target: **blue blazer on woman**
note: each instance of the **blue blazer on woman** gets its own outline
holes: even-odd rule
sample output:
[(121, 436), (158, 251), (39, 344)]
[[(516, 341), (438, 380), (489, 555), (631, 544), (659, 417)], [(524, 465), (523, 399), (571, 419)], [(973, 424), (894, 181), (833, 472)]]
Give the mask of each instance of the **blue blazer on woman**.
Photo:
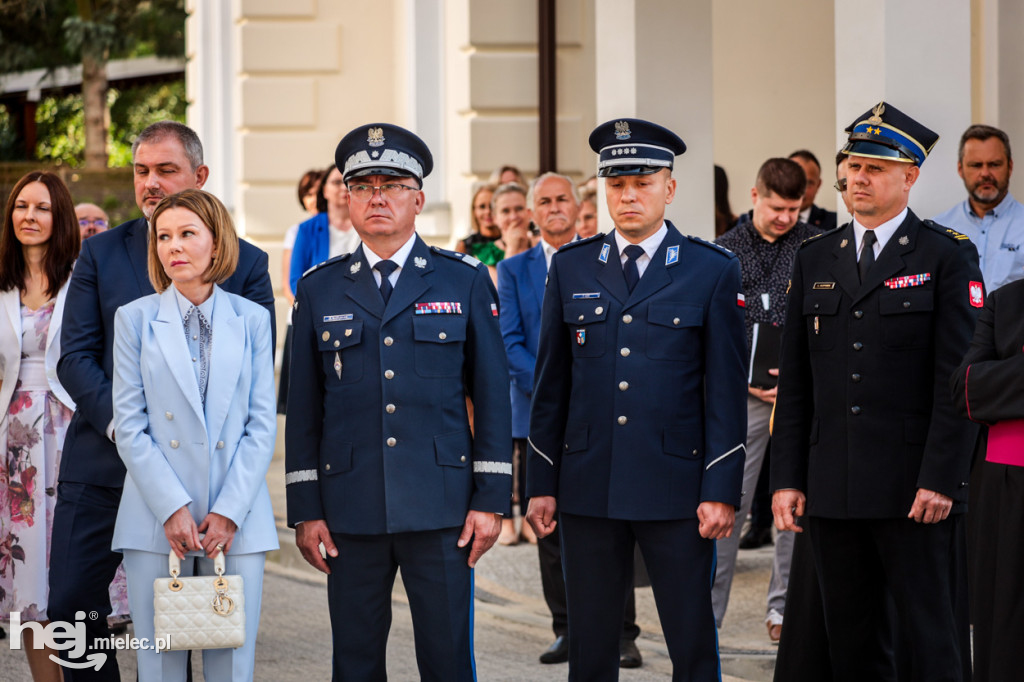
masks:
[(316, 215), (300, 224), (292, 251), (289, 274), (289, 283), (293, 292), (297, 290), (298, 281), (308, 269), (328, 259), (329, 255), (330, 240), (328, 231), (330, 227), (328, 214), (324, 212)]
[(119, 309), (115, 318), (113, 397), (117, 450), (128, 471), (115, 526), (112, 548), (167, 553), (170, 548), (163, 529), (164, 522), (177, 510), (186, 504), (198, 525), (210, 511), (230, 518), (238, 527), (230, 552), (235, 555), (278, 549), (274, 518), (265, 478), (274, 451), (276, 428), (272, 340), (269, 315), (263, 307), (215, 286), (208, 388), (204, 407), (184, 334), (182, 318), (173, 289), (135, 300)]

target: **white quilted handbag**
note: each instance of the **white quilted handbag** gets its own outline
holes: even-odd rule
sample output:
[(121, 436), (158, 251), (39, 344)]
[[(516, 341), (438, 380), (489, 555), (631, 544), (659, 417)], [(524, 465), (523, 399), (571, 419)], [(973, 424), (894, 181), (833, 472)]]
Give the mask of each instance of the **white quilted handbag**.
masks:
[(180, 577), (180, 561), (172, 550), (169, 555), (170, 578), (159, 578), (154, 581), (154, 618), (155, 638), (163, 638), (168, 650), (193, 650), (242, 647), (245, 642), (245, 623), (243, 578), (239, 575), (224, 575), (225, 567), (224, 551), (219, 552), (214, 561), (216, 576)]

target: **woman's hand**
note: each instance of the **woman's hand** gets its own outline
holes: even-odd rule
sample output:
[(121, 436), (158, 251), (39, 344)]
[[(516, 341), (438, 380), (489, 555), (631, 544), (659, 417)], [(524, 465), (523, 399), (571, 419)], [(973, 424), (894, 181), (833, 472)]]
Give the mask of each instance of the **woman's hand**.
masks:
[(184, 559), (186, 551), (195, 551), (201, 549), (199, 534), (197, 527), (187, 507), (183, 506), (171, 515), (164, 524), (165, 535), (170, 545), (171, 549), (179, 559)]
[(230, 519), (222, 515), (210, 512), (203, 520), (198, 529), (198, 533), (206, 533), (201, 543), (207, 557), (212, 559), (221, 551), (228, 552), (231, 547), (234, 535), (237, 530), (237, 525)]

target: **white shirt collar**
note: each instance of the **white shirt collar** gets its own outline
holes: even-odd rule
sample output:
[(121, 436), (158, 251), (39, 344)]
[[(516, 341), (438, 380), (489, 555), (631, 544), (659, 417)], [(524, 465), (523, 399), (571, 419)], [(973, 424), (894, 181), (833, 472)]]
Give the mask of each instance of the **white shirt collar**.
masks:
[(799, 212), (799, 221), (804, 223), (808, 223), (809, 221), (810, 214), (813, 208), (813, 204), (806, 209)]
[[(667, 233), (667, 227), (664, 220), (660, 227), (650, 236), (637, 245), (644, 249), (645, 255), (638, 258), (638, 263), (646, 257), (648, 262), (654, 255)], [(621, 260), (625, 261), (624, 249), (632, 243), (623, 237), (619, 230), (615, 229), (614, 236)]]
[(558, 249), (550, 244), (545, 240), (541, 237), (540, 243), (542, 247), (543, 254), (545, 258), (547, 268), (550, 269), (551, 260), (554, 254)]
[[(878, 226), (873, 230), (877, 240), (874, 248), (874, 252), (876, 256), (880, 253), (882, 249), (905, 219), (908, 213), (908, 208), (906, 206), (898, 215)], [(861, 246), (863, 242), (863, 238), (867, 228), (860, 224), (854, 215), (853, 225), (855, 237), (856, 252), (859, 260)]]
[[(398, 273), (404, 268), (404, 264), (407, 260), (415, 243), (417, 234), (413, 232), (409, 239), (388, 259), (398, 266), (389, 278), (393, 284), (397, 281)], [(373, 272), (379, 284), (379, 272), (373, 269), (376, 264), (383, 259), (375, 253), (363, 242), (363, 252), (368, 264)]]

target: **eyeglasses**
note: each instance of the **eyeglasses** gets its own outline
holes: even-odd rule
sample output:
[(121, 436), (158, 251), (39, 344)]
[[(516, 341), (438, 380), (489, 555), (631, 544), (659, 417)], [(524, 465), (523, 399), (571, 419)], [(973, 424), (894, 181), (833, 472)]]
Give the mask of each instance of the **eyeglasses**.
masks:
[(92, 220), (88, 219), (79, 219), (78, 223), (81, 228), (87, 228), (91, 226), (94, 226), (98, 228), (104, 229), (108, 227), (108, 221), (104, 219), (101, 218)]
[(847, 178), (843, 178), (838, 180), (834, 183), (834, 187), (837, 191), (842, 192), (847, 191), (848, 185)]
[(374, 195), (375, 192), (380, 191), (382, 197), (386, 199), (396, 199), (400, 197), (404, 191), (420, 191), (416, 188), (398, 183), (388, 183), (377, 186), (366, 184), (352, 184), (347, 187), (351, 197), (363, 202), (370, 201)]

